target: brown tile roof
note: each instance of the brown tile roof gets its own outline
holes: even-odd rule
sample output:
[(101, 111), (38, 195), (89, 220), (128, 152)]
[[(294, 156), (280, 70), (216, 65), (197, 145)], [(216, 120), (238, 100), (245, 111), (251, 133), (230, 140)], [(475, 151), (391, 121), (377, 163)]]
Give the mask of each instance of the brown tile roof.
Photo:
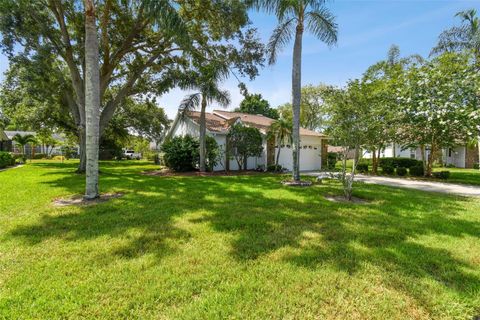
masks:
[[(211, 113), (207, 113), (205, 114), (206, 118), (206, 124), (207, 130), (211, 131), (212, 132), (222, 132), (227, 130), (229, 126), (227, 121), (223, 118)], [(195, 111), (191, 111), (187, 113), (188, 117), (198, 124), (200, 123), (200, 112)]]
[[(206, 113), (206, 128), (211, 132), (226, 132), (232, 123), (233, 124), (236, 119), (240, 119), (244, 123), (249, 126), (255, 127), (265, 134), (274, 120), (265, 116), (219, 110), (214, 110), (213, 113)], [(308, 129), (300, 128), (300, 135), (311, 136), (325, 136), (322, 134)], [(200, 112), (194, 111), (187, 112), (188, 117), (198, 124), (200, 119)]]
[[(275, 120), (262, 115), (256, 115), (243, 113), (226, 111), (222, 110), (214, 110), (213, 113), (227, 119), (240, 118), (242, 122), (257, 128), (263, 132), (267, 132), (270, 126)], [(300, 134), (306, 136), (324, 136), (323, 134), (310, 130), (304, 128), (300, 128)]]

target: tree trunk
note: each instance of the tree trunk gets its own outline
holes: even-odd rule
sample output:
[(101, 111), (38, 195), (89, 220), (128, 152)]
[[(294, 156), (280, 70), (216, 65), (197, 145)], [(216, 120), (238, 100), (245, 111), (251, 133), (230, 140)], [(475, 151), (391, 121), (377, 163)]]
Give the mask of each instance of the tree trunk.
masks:
[(275, 163), (275, 171), (279, 170), (278, 169), (279, 159), (281, 147), (281, 143), (280, 139), (278, 139), (279, 141), (277, 142), (278, 150)]
[(397, 143), (393, 142), (393, 158), (396, 158), (396, 144)]
[(479, 171), (480, 169), (480, 126), (479, 128), (479, 133), (477, 139), (478, 156), (478, 157)]
[(79, 165), (77, 169), (77, 173), (85, 173), (86, 171), (86, 145), (85, 128), (82, 126), (79, 130), (78, 136), (79, 140), (79, 158), (80, 160)]
[(432, 175), (432, 169), (434, 160), (435, 158), (436, 148), (437, 147), (433, 144), (432, 143), (430, 152), (428, 156), (426, 172), (425, 174), (428, 178), (429, 177)]
[(99, 50), (97, 34), (95, 13), (94, 0), (85, 0), (85, 67), (86, 71), (85, 80), (85, 105), (86, 125), (85, 129), (86, 137), (86, 185), (85, 198), (89, 200), (99, 197), (98, 184), (99, 129), (100, 93), (99, 60)]
[(299, 166), (300, 150), (300, 115), (301, 93), (301, 73), (302, 51), (303, 23), (300, 21), (296, 28), (296, 32), (293, 53), (292, 80), (292, 104), (293, 124), (292, 128), (293, 148), (293, 168), (292, 173), (294, 181), (300, 181), (300, 170)]
[(202, 94), (201, 108), (200, 121), (200, 148), (199, 146), (200, 161), (199, 166), (200, 172), (205, 172), (206, 170), (206, 113), (205, 115), (206, 111), (207, 102), (204, 94)]
[(372, 154), (372, 172), (373, 174), (377, 174), (378, 170), (378, 163), (376, 153), (376, 149), (373, 149)]
[(420, 146), (421, 151), (421, 155), (424, 171), (424, 176), (426, 176), (427, 168), (426, 161), (425, 146), (423, 145)]

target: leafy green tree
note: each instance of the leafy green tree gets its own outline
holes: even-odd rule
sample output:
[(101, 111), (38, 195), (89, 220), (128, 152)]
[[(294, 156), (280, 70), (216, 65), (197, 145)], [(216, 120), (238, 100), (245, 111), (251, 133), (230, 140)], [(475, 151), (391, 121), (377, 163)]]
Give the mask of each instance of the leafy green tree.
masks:
[(269, 63), (274, 65), (278, 52), (294, 37), (293, 59), (292, 72), (292, 91), (293, 139), (293, 180), (300, 181), (299, 155), (300, 157), (300, 116), (301, 94), (301, 78), (302, 48), (303, 36), (305, 29), (313, 34), (315, 37), (329, 45), (335, 44), (337, 40), (337, 27), (334, 16), (331, 13), (324, 5), (325, 1), (320, 0), (252, 0), (253, 5), (257, 8), (265, 10), (276, 15), (280, 24), (275, 28), (268, 44), (269, 58)]
[[(327, 133), (332, 139), (335, 144), (342, 147), (342, 152), (341, 156), (342, 164), (342, 169), (340, 173), (339, 178), (343, 186), (345, 198), (350, 201), (352, 197), (356, 168), (359, 162), (361, 146), (365, 144), (368, 139), (369, 129), (365, 124), (366, 120), (369, 116), (368, 111), (369, 105), (362, 88), (362, 83), (358, 80), (348, 82), (346, 89), (340, 89), (332, 88), (326, 98), (326, 106), (328, 114), (328, 124)], [(348, 154), (350, 150), (354, 150), (354, 156), (352, 170), (348, 172), (347, 164)]]
[[(455, 16), (460, 18), (462, 23), (460, 26), (455, 26), (440, 33), (438, 44), (432, 49), (431, 55), (436, 55), (448, 52), (469, 52), (473, 54), (475, 68), (477, 72), (480, 72), (480, 20), (475, 9), (458, 12)], [(477, 141), (480, 141), (480, 120), (477, 124)], [(480, 142), (477, 144), (478, 148), (479, 157), (480, 159)], [(480, 102), (477, 102), (477, 108), (480, 108)]]
[[(309, 85), (302, 87), (300, 111), (300, 126), (314, 131), (323, 130), (326, 122), (325, 117), (324, 97), (330, 91), (331, 87), (322, 84), (317, 86)], [(278, 111), (282, 117), (292, 122), (292, 108), (290, 103), (288, 103), (277, 107)]]
[[(217, 44), (216, 50), (222, 52), (245, 73), (255, 71), (256, 67), (252, 64), (244, 65), (242, 59), (257, 61), (263, 58), (263, 46), (256, 40), (254, 30), (240, 30), (248, 24), (247, 8), (241, 0), (223, 1), (198, 1), (194, 0), (176, 1), (137, 1), (104, 0), (95, 2), (98, 21), (100, 70), (100, 134), (103, 134), (122, 102), (129, 96), (161, 95), (176, 85), (177, 81), (189, 67), (192, 52), (199, 48), (210, 49), (212, 41)], [(4, 0), (0, 2), (0, 16), (1, 48), (7, 53), (10, 61), (30, 65), (29, 72), (38, 69), (36, 76), (48, 78), (47, 86), (38, 81), (38, 90), (48, 92), (45, 96), (54, 97), (68, 110), (81, 147), (79, 171), (85, 171), (85, 90), (84, 67), (85, 54), (83, 45), (85, 38), (84, 8), (83, 1), (77, 0), (69, 1), (53, 0), (49, 2)]]
[[(423, 151), (424, 164), (426, 177), (431, 175), (433, 162), (439, 150), (455, 145), (459, 141), (469, 141), (474, 135), (475, 127), (480, 118), (477, 96), (480, 86), (480, 75), (470, 62), (471, 57), (467, 55), (461, 55), (453, 53), (445, 53), (422, 65), (411, 67), (405, 75), (402, 84), (398, 89), (398, 99), (402, 109), (400, 117), (403, 127), (400, 133), (402, 139), (412, 147), (421, 147)], [(430, 148), (428, 158), (425, 157), (425, 148)]]
[(285, 142), (288, 144), (292, 144), (292, 127), (291, 122), (283, 118), (281, 118), (271, 123), (268, 133), (268, 138), (274, 138), (277, 146), (278, 150), (276, 157), (275, 164), (276, 169), (278, 169), (280, 153), (281, 149), (281, 145)]
[(247, 93), (244, 98), (240, 104), (239, 108), (236, 108), (235, 111), (238, 112), (259, 115), (263, 115), (270, 118), (275, 119), (279, 119), (278, 111), (270, 106), (269, 102), (263, 98), (261, 94), (251, 94)]
[(366, 119), (366, 125), (371, 127), (369, 138), (367, 144), (363, 147), (372, 152), (372, 170), (376, 175), (381, 151), (389, 144), (393, 142), (393, 152), (395, 158), (397, 142), (400, 142), (398, 133), (401, 124), (398, 121), (399, 104), (396, 98), (396, 93), (400, 79), (405, 71), (411, 66), (416, 63), (421, 63), (425, 60), (419, 55), (413, 55), (401, 58), (399, 46), (392, 45), (389, 50), (385, 59), (376, 63), (367, 69), (362, 78), (363, 87), (364, 93), (368, 96), (370, 107), (369, 112), (371, 116)]
[(35, 144), (36, 142), (36, 137), (30, 134), (23, 135), (17, 134), (13, 135), (15, 136), (11, 139), (15, 142), (19, 145), (20, 145), (22, 152), (22, 157), (24, 164), (26, 161), (26, 149), (25, 147), (29, 144)]
[(247, 161), (249, 157), (256, 157), (260, 156), (263, 150), (262, 143), (262, 137), (260, 132), (257, 128), (244, 126), (243, 124), (234, 124), (230, 129), (227, 135), (227, 149), (228, 154), (233, 155), (237, 163), (240, 171), (243, 167), (246, 171), (247, 167)]

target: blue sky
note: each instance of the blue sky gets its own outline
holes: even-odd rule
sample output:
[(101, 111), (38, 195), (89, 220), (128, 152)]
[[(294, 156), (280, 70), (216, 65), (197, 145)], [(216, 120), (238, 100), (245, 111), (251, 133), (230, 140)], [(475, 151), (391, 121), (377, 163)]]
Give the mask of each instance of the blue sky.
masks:
[[(441, 31), (459, 22), (453, 15), (459, 11), (475, 7), (480, 12), (480, 0), (461, 1), (453, 0), (378, 0), (374, 1), (352, 0), (329, 1), (328, 6), (335, 15), (339, 26), (338, 44), (330, 49), (307, 33), (304, 38), (303, 53), (303, 66), (302, 85), (323, 83), (337, 85), (343, 85), (348, 79), (357, 78), (372, 64), (384, 58), (391, 44), (399, 44), (402, 55), (418, 54), (427, 57), (431, 49), (435, 44)], [(254, 81), (246, 83), (251, 93), (261, 93), (274, 107), (290, 101), (292, 45), (286, 47), (275, 65), (265, 67)], [(251, 13), (251, 20), (258, 29), (262, 40), (266, 42), (276, 24), (276, 18), (262, 13)], [(166, 109), (168, 116), (174, 117), (179, 103), (185, 93), (175, 89), (159, 98), (159, 104)], [(237, 107), (242, 98), (237, 87), (237, 81), (232, 78), (223, 84), (223, 88), (228, 89), (232, 97), (231, 109)], [(2, 74), (9, 65), (5, 57), (0, 56), (0, 71)]]

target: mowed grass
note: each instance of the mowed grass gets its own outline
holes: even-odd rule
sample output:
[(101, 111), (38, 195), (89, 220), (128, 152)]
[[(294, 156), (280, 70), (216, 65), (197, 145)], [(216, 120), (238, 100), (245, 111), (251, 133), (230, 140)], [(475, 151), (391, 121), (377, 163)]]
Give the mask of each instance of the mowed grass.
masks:
[(283, 177), (272, 175), (216, 177), (155, 177), (138, 174), (154, 167), (142, 162), (101, 163), (101, 189), (105, 192), (126, 192), (124, 197), (89, 207), (53, 207), (52, 199), (83, 192), (83, 176), (73, 174), (75, 163), (40, 162), (0, 172), (0, 319), (23, 319), (93, 318), (100, 319), (365, 319), (471, 319), (480, 312), (480, 200), (370, 185), (359, 185), (354, 195), (371, 200), (368, 204), (356, 205), (328, 202), (323, 196), (327, 194), (341, 194), (340, 186), (334, 181), (308, 188), (283, 187), (279, 182)]
[[(429, 178), (426, 180), (430, 181), (443, 182), (461, 184), (480, 186), (480, 170), (476, 169), (451, 168), (442, 167), (437, 167), (432, 170), (436, 172), (443, 171), (450, 171), (450, 177), (446, 180)], [(347, 168), (351, 169), (353, 164), (353, 160), (347, 160)], [(340, 170), (342, 165), (340, 161), (336, 165), (336, 169)], [(378, 168), (379, 175), (382, 175), (382, 169)], [(407, 177), (405, 178), (422, 179), (417, 177)], [(371, 172), (373, 166), (369, 166), (369, 171)], [(400, 178), (402, 177), (394, 176)]]

